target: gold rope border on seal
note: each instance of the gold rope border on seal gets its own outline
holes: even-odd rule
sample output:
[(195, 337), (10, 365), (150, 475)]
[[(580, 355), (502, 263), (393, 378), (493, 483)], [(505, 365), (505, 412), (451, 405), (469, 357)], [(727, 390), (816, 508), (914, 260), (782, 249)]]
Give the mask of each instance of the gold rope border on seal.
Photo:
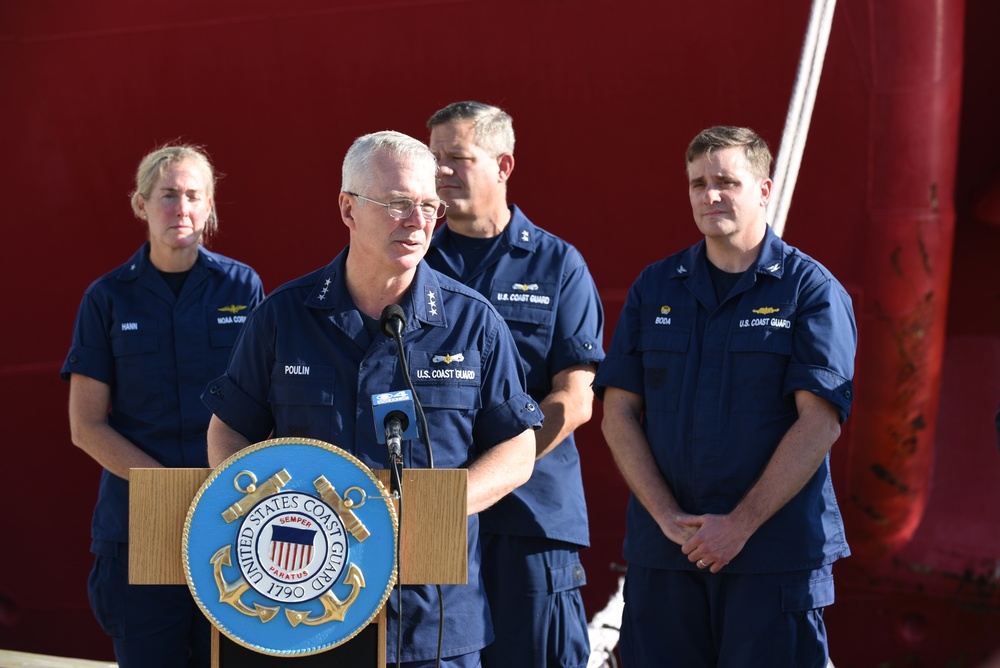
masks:
[[(186, 515), (182, 535), (182, 564), (186, 582), (195, 602), (216, 629), (241, 646), (256, 652), (274, 656), (307, 656), (321, 653), (346, 643), (357, 635), (375, 619), (384, 606), (398, 578), (396, 553), (399, 548), (399, 529), (396, 509), (383, 484), (373, 473), (370, 468), (353, 455), (340, 447), (318, 439), (283, 437), (259, 442), (242, 449), (229, 457), (217, 466), (201, 486), (193, 498)], [(388, 583), (374, 612), (349, 635), (335, 643), (325, 647), (309, 650), (275, 650), (248, 642), (236, 636), (222, 624), (201, 600), (193, 584), (188, 555), (189, 534), (194, 511), (208, 487), (235, 462), (250, 454), (265, 448), (283, 444), (316, 446), (339, 456), (352, 463), (366, 475), (380, 492), (381, 500), (385, 502), (390, 515), (393, 533), (393, 546), (394, 554), (392, 571)]]

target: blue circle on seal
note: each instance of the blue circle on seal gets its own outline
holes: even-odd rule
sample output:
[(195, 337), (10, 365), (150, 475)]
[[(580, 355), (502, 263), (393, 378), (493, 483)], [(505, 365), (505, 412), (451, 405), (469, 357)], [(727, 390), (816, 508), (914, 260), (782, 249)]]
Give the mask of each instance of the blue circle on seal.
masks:
[(365, 465), (344, 450), (319, 440), (283, 438), (259, 442), (231, 456), (212, 472), (192, 501), (183, 529), (182, 554), (185, 576), (196, 602), (215, 627), (238, 644), (261, 653), (278, 656), (308, 655), (328, 650), (352, 638), (378, 615), (396, 581), (397, 515), (385, 488)]

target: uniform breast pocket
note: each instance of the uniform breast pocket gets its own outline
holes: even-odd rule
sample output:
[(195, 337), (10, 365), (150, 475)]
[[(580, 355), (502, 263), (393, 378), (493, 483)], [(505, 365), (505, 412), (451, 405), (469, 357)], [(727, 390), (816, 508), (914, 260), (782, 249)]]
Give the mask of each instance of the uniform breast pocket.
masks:
[[(474, 438), (473, 430), (474, 416), (482, 407), (479, 385), (448, 385), (422, 384), (415, 381), (415, 389), (426, 419), (429, 435), (434, 448), (435, 467), (450, 468), (465, 466), (473, 456), (472, 445)], [(406, 464), (411, 467), (426, 467), (428, 463), (425, 449), (421, 446), (411, 448), (407, 453), (409, 460)]]
[(730, 348), (732, 369), (731, 404), (734, 413), (755, 413), (784, 410), (786, 401), (783, 397), (784, 379), (792, 351), (792, 329), (759, 328), (737, 332), (730, 341)]
[(238, 328), (232, 327), (217, 327), (210, 329), (210, 343), (213, 348), (226, 348), (231, 349), (235, 344), (239, 332)]
[[(453, 467), (465, 465), (469, 459), (473, 435), (472, 431), (475, 415), (482, 408), (481, 385), (481, 358), (478, 349), (454, 349), (410, 350), (409, 364), (417, 398), (423, 408), (431, 441), (435, 446), (435, 467)], [(426, 455), (422, 448), (415, 448), (409, 453), (414, 465), (426, 466)]]
[(542, 335), (543, 333), (547, 336), (552, 327), (553, 312), (529, 307), (523, 305), (507, 304), (495, 305), (497, 310), (503, 318), (517, 341), (518, 337), (529, 338)]
[(641, 334), (641, 347), (644, 371), (645, 410), (672, 413), (678, 412), (684, 371), (690, 339), (690, 331), (675, 329), (646, 329)]
[(221, 374), (226, 370), (231, 352), (239, 333), (239, 328), (231, 326), (209, 328), (210, 358), (211, 369), (207, 370), (209, 376), (214, 377)]
[(470, 385), (428, 385), (415, 383), (415, 387), (422, 406), (439, 409), (473, 411), (480, 409), (482, 405), (479, 387)]
[(556, 284), (548, 282), (534, 282), (526, 283), (500, 278), (492, 282), (491, 302), (507, 323), (516, 340), (520, 337), (525, 338), (539, 336), (551, 330), (555, 309), (555, 296)]
[(285, 437), (304, 437), (328, 441), (342, 431), (341, 417), (335, 412), (335, 375), (333, 367), (327, 369), (311, 366), (277, 363), (273, 372), (269, 398), (275, 421), (276, 434)]
[(155, 329), (155, 322), (117, 322), (111, 336), (111, 350), (114, 357), (117, 388), (113, 400), (115, 410), (134, 416), (153, 410), (160, 410), (163, 405), (163, 381), (160, 373), (159, 342)]

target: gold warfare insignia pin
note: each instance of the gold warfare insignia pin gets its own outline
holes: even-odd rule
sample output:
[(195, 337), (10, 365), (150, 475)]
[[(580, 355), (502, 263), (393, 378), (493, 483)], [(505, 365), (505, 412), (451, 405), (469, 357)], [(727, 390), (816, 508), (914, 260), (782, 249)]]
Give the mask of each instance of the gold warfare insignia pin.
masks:
[(449, 365), (453, 362), (459, 363), (465, 360), (464, 354), (460, 353), (454, 353), (456, 354), (435, 355), (431, 358), (434, 363), (442, 363)]

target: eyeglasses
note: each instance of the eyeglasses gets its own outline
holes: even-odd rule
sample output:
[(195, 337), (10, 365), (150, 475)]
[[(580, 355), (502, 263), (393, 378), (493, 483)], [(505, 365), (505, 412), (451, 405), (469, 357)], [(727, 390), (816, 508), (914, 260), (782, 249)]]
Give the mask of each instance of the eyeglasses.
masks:
[(427, 220), (439, 219), (445, 216), (448, 206), (443, 200), (430, 200), (418, 203), (410, 199), (394, 199), (387, 203), (365, 197), (353, 192), (345, 191), (345, 193), (363, 200), (377, 204), (386, 208), (390, 217), (399, 220), (405, 220), (411, 216), (415, 208), (419, 209), (421, 216)]

